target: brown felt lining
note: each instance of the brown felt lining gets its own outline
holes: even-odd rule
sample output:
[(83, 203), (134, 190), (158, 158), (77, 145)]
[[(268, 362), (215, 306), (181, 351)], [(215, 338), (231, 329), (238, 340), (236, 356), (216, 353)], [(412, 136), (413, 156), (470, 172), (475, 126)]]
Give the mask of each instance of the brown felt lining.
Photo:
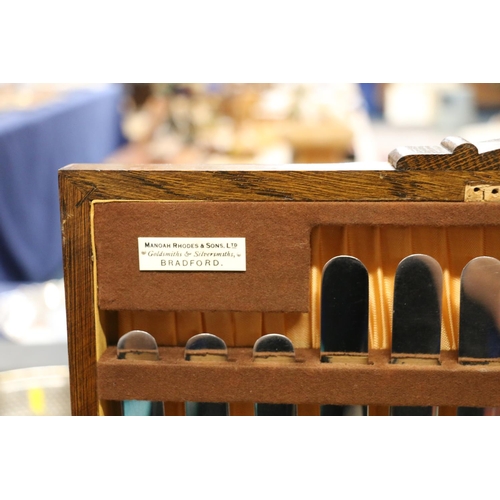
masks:
[(318, 349), (297, 349), (296, 362), (288, 364), (256, 363), (252, 360), (252, 350), (243, 348), (231, 348), (227, 362), (201, 363), (183, 360), (183, 348), (160, 348), (160, 362), (132, 361), (116, 360), (114, 348), (109, 348), (98, 363), (98, 391), (101, 399), (146, 399), (172, 401), (217, 401), (238, 402), (242, 401), (308, 404), (340, 404), (432, 406), (500, 406), (500, 392), (499, 388), (500, 368), (498, 364), (475, 366), (464, 366), (451, 359), (443, 359), (439, 366), (387, 364), (388, 353), (379, 353), (371, 357), (371, 364), (367, 365), (332, 363), (321, 363)]
[[(252, 311), (303, 312), (309, 311), (311, 246), (310, 241), (312, 228), (319, 225), (394, 225), (446, 227), (459, 225), (464, 226), (496, 225), (500, 219), (500, 204), (478, 204), (427, 202), (404, 203), (394, 202), (367, 203), (363, 202), (327, 202), (321, 203), (251, 202), (247, 203), (225, 202), (120, 202), (94, 203), (94, 227), (98, 280), (98, 301), (100, 309), (121, 310)], [(247, 272), (139, 272), (137, 238), (142, 236), (217, 237), (245, 237), (247, 246)]]

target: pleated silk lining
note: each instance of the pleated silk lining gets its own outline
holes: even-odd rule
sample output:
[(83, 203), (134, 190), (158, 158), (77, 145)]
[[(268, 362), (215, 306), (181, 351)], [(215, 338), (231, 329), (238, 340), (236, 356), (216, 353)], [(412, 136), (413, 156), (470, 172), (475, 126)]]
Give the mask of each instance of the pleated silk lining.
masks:
[[(458, 227), (334, 226), (321, 226), (313, 229), (311, 236), (311, 294), (310, 312), (289, 313), (208, 311), (201, 312), (181, 311), (119, 311), (118, 316), (119, 336), (135, 328), (147, 331), (155, 337), (160, 346), (183, 346), (191, 336), (203, 332), (211, 333), (222, 338), (228, 346), (251, 347), (260, 336), (270, 333), (280, 333), (289, 337), (296, 348), (320, 348), (320, 289), (322, 268), (329, 259), (338, 255), (351, 255), (361, 260), (368, 269), (370, 306), (369, 318), (370, 344), (372, 348), (381, 349), (390, 347), (394, 275), (398, 264), (406, 256), (416, 253), (428, 254), (439, 262), (443, 271), (442, 336), (442, 350), (456, 349), (458, 344), (458, 327), (460, 276), (463, 268), (472, 258), (484, 255), (500, 258), (500, 231), (495, 227)], [(286, 287), (288, 283), (280, 283), (276, 285)]]

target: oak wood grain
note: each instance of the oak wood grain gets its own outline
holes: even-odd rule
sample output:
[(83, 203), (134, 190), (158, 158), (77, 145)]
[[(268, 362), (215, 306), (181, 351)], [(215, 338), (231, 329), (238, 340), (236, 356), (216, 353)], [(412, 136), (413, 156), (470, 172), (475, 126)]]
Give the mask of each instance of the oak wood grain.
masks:
[(72, 181), (71, 177), (60, 176), (60, 201), (65, 292), (67, 324), (69, 368), (71, 391), (71, 406), (73, 415), (97, 415), (98, 403), (96, 385), (96, 341), (93, 297), (92, 249), (90, 227), (90, 204), (87, 196)]
[(496, 170), (500, 169), (500, 140), (486, 141), (474, 144), (462, 138), (452, 136), (444, 139), (439, 146), (398, 147), (389, 154), (389, 161), (396, 170), (429, 170), (433, 171), (440, 170), (449, 171), (456, 170), (477, 171)]
[(227, 171), (182, 170), (117, 170), (97, 170), (90, 165), (87, 170), (60, 170), (61, 178), (70, 177), (72, 182), (81, 192), (83, 201), (104, 200), (160, 200), (249, 201), (404, 201), (463, 201), (466, 184), (487, 184), (498, 183), (500, 176), (499, 171), (363, 171), (306, 171), (284, 170), (278, 171), (242, 170)]

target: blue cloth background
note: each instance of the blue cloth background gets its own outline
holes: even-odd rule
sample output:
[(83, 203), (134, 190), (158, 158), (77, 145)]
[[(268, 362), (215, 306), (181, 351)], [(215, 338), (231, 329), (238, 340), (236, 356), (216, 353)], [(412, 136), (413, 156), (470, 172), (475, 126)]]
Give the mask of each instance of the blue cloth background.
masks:
[(32, 110), (0, 113), (0, 282), (39, 282), (62, 277), (62, 258), (58, 184), (58, 169), (72, 163), (99, 163), (125, 142), (120, 127), (124, 87), (114, 84), (72, 91), (58, 100)]

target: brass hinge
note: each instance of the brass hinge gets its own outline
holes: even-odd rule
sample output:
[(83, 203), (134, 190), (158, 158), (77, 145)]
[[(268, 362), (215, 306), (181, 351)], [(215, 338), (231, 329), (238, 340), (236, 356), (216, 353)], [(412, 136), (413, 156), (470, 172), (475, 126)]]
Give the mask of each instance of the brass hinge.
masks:
[(465, 188), (464, 201), (467, 202), (479, 201), (488, 202), (500, 202), (500, 185), (475, 184), (477, 185), (466, 185)]

